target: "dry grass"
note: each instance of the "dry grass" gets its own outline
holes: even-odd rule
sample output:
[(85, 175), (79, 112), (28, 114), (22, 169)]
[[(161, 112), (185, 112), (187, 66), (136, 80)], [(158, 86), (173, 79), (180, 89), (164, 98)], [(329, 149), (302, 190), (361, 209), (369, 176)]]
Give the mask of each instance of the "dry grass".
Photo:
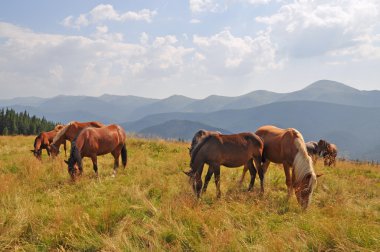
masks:
[(285, 178), (281, 167), (273, 165), (268, 170), (265, 196), (260, 196), (257, 182), (253, 193), (246, 193), (247, 179), (244, 188), (238, 188), (236, 184), (243, 169), (221, 169), (222, 199), (216, 199), (213, 180), (200, 202), (196, 200), (182, 170), (188, 167), (189, 160), (187, 144), (134, 138), (127, 140), (129, 164), (126, 170), (120, 169), (116, 178), (111, 178), (113, 161), (111, 154), (99, 158), (100, 180), (95, 179), (90, 159), (85, 159), (84, 176), (75, 183), (71, 183), (62, 157), (51, 160), (44, 154), (42, 162), (37, 161), (29, 151), (33, 142), (33, 137), (0, 137), (0, 250), (51, 251), (78, 251), (134, 251), (138, 250), (203, 251), (317, 251), (321, 250), (360, 251), (380, 251), (380, 168), (376, 166), (351, 164), (347, 162), (339, 162), (335, 168), (323, 167), (320, 161), (316, 167), (317, 173), (325, 173), (320, 179), (310, 208), (305, 212), (301, 211), (294, 196), (290, 201), (286, 200)]

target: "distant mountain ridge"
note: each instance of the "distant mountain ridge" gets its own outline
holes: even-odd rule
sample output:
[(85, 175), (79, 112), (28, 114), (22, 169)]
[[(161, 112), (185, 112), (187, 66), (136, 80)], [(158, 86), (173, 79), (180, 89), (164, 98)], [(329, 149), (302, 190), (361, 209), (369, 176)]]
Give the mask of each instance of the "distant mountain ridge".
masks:
[(380, 160), (380, 140), (378, 132), (380, 128), (380, 90), (362, 91), (335, 81), (321, 80), (315, 82), (300, 90), (288, 93), (279, 93), (262, 90), (253, 91), (244, 95), (234, 97), (211, 95), (203, 99), (195, 99), (179, 95), (174, 95), (164, 99), (157, 99), (134, 96), (111, 95), (107, 94), (98, 97), (82, 96), (70, 96), (62, 95), (50, 98), (29, 97), (0, 100), (0, 107), (8, 107), (20, 111), (26, 110), (32, 115), (43, 116), (49, 120), (64, 123), (74, 120), (83, 121), (101, 121), (106, 124), (113, 123), (119, 123), (128, 131), (151, 136), (159, 136), (165, 138), (175, 138), (190, 139), (198, 128), (227, 132), (254, 131), (258, 127), (265, 124), (273, 124), (283, 128), (294, 127), (302, 132), (306, 140), (317, 140), (323, 137), (337, 143), (340, 149), (340, 153), (351, 158), (355, 158)]

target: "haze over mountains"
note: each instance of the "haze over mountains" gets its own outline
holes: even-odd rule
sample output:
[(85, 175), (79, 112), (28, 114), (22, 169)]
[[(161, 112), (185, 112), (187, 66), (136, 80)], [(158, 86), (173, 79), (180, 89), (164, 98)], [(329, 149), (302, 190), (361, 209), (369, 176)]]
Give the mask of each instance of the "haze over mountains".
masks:
[(306, 141), (324, 138), (337, 144), (342, 155), (354, 159), (380, 160), (380, 91), (361, 91), (334, 81), (322, 80), (314, 83), (299, 91), (288, 93), (278, 93), (260, 90), (236, 97), (229, 97), (212, 95), (203, 99), (193, 99), (188, 97), (176, 95), (163, 99), (155, 99), (131, 96), (103, 95), (99, 97), (77, 96), (59, 96), (51, 98), (25, 97), (6, 100), (0, 100), (0, 107), (11, 107), (18, 111), (26, 110), (31, 114), (45, 117), (50, 120), (65, 123), (74, 120), (82, 121), (97, 120), (106, 123), (119, 123), (128, 131), (150, 136), (157, 136), (165, 138), (176, 138), (189, 139), (199, 127), (211, 130), (218, 130), (226, 133), (246, 131), (255, 131), (260, 125), (271, 124), (284, 128), (293, 127), (299, 129), (303, 134)]

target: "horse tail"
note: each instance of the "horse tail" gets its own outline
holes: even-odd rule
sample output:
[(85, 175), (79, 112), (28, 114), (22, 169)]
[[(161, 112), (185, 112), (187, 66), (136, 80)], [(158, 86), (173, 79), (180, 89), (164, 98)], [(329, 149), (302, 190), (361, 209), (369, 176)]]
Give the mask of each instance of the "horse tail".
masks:
[(125, 142), (121, 150), (121, 155), (123, 167), (125, 168), (127, 164), (127, 150)]
[(200, 142), (198, 143), (194, 149), (191, 154), (191, 159), (190, 166), (192, 167), (194, 161), (199, 151), (203, 146), (212, 136), (213, 135), (209, 135), (206, 137), (202, 138)]

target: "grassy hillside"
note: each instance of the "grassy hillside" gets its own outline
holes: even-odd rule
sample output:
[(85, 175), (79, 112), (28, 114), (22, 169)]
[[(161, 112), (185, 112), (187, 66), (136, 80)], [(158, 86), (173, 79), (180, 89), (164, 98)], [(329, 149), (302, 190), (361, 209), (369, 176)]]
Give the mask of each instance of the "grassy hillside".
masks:
[(325, 173), (320, 179), (310, 208), (305, 212), (301, 211), (294, 197), (288, 202), (286, 198), (286, 189), (282, 167), (272, 165), (268, 171), (266, 192), (264, 196), (258, 195), (258, 182), (253, 193), (246, 192), (247, 178), (244, 189), (236, 186), (242, 169), (232, 169), (222, 168), (221, 180), (222, 196), (219, 200), (215, 198), (215, 187), (212, 182), (200, 201), (196, 200), (182, 170), (188, 166), (189, 161), (187, 144), (174, 142), (154, 141), (131, 138), (127, 140), (129, 158), (127, 170), (120, 169), (116, 178), (111, 178), (113, 161), (111, 154), (98, 158), (100, 179), (95, 179), (90, 160), (85, 159), (84, 176), (75, 183), (70, 182), (62, 157), (52, 160), (45, 155), (42, 162), (37, 161), (29, 151), (33, 142), (33, 137), (0, 137), (0, 251), (9, 250), (44, 251), (48, 250), (127, 251), (145, 250), (228, 251), (260, 250), (281, 251), (337, 250), (348, 251), (380, 251), (380, 170), (378, 166), (358, 165), (339, 162), (336, 168), (324, 168), (319, 162), (316, 167), (317, 173)]

